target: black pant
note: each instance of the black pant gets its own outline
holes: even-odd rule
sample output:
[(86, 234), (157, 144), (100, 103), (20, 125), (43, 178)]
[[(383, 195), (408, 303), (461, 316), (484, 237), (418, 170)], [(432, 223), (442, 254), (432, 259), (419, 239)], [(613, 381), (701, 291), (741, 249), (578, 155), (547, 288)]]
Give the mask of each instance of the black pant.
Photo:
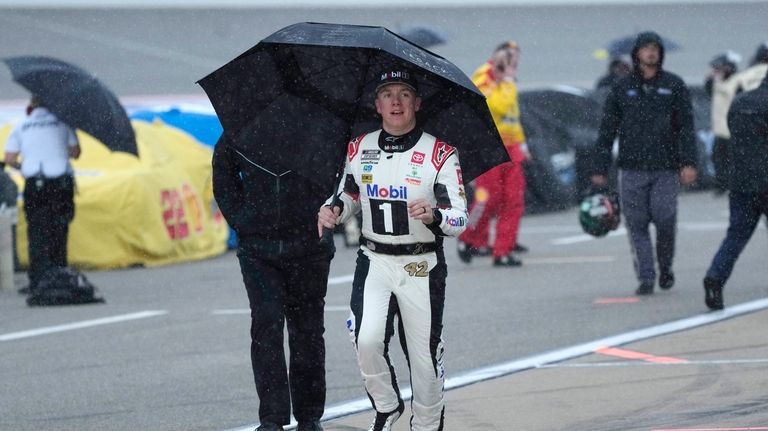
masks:
[(728, 146), (730, 142), (730, 139), (719, 137), (715, 137), (711, 157), (715, 173), (715, 186), (721, 190), (726, 190), (728, 187), (728, 179), (730, 175), (731, 164)]
[(31, 285), (35, 285), (46, 270), (55, 267), (67, 267), (67, 250), (68, 228), (74, 216), (74, 179), (70, 174), (55, 178), (34, 177), (26, 179), (23, 195), (24, 199), (24, 209), (27, 222), (27, 229), (29, 256), (29, 265), (28, 274)]
[[(260, 422), (284, 425), (290, 423), (291, 401), (293, 406), (294, 415), (298, 421), (320, 420), (324, 411), (326, 388), (325, 375), (324, 309), (331, 253), (321, 252), (306, 256), (299, 256), (277, 252), (283, 245), (274, 248), (274, 252), (240, 242), (238, 256), (251, 310), (251, 358), (256, 388), (260, 401), (259, 414)], [(283, 330), (287, 321), (290, 360), (288, 373), (285, 360)]]

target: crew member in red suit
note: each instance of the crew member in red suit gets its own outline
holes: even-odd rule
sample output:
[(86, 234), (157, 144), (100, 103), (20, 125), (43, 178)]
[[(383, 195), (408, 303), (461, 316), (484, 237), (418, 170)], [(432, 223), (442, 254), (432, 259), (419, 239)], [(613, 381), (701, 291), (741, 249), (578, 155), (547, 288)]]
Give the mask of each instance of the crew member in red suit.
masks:
[(495, 266), (519, 266), (523, 263), (514, 255), (515, 251), (526, 251), (525, 247), (518, 246), (517, 239), (521, 218), (524, 212), (524, 202), (525, 182), (523, 163), (530, 158), (525, 136), (520, 120), (516, 81), (520, 50), (516, 42), (511, 41), (500, 44), (495, 50), (490, 60), (475, 71), (472, 78), (477, 87), (486, 95), (488, 106), (511, 160), (490, 170), (476, 179), (474, 199), (469, 212), (470, 225), (459, 238), (458, 245), (459, 258), (468, 264), (477, 250), (487, 246), (491, 221), (496, 220), (496, 231), (492, 251)]

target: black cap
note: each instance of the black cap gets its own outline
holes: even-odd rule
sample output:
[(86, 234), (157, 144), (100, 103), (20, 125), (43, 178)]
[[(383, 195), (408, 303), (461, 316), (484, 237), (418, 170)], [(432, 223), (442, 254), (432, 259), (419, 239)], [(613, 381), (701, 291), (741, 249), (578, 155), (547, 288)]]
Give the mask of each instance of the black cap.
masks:
[(646, 31), (638, 34), (635, 41), (631, 56), (633, 63), (637, 63), (637, 54), (640, 49), (648, 45), (653, 44), (658, 46), (660, 55), (659, 64), (663, 64), (665, 53), (665, 48), (661, 36), (652, 31)]
[(658, 34), (652, 31), (646, 31), (638, 34), (635, 41), (635, 48), (638, 49), (650, 44), (656, 44), (660, 48), (664, 48), (663, 44), (662, 39)]
[(734, 69), (737, 69), (738, 64), (741, 60), (741, 56), (737, 53), (733, 51), (729, 50), (720, 54), (719, 54), (712, 59), (709, 64), (713, 68), (722, 68), (728, 66)]
[(381, 71), (379, 78), (379, 83), (377, 84), (375, 92), (378, 93), (380, 89), (389, 84), (397, 83), (405, 85), (411, 88), (413, 91), (418, 93), (418, 83), (415, 77), (411, 71), (404, 69), (392, 69), (394, 70)]
[(751, 65), (762, 63), (768, 63), (768, 41), (767, 41), (759, 45), (753, 57)]

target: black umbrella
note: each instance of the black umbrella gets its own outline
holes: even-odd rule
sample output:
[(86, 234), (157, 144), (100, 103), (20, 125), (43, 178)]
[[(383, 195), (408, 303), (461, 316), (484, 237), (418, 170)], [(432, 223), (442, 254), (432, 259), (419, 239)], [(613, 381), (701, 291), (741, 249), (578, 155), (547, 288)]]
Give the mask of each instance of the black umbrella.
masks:
[(112, 150), (138, 154), (134, 132), (126, 112), (113, 93), (91, 74), (76, 66), (53, 58), (40, 56), (21, 56), (2, 59), (9, 68), (15, 81), (37, 96), (47, 108), (63, 121), (72, 127), (80, 129), (95, 137)]
[[(606, 45), (606, 49), (610, 57), (613, 58), (619, 57), (623, 55), (630, 55), (634, 46), (638, 34), (631, 34), (633, 35), (628, 35), (612, 40)], [(671, 52), (680, 49), (680, 45), (670, 39), (662, 37), (662, 42), (665, 52)]]
[(413, 26), (403, 27), (398, 33), (399, 35), (413, 43), (422, 47), (427, 48), (446, 43), (450, 37), (445, 31), (437, 27), (421, 25)]
[(278, 165), (291, 169), (323, 186), (332, 187), (350, 137), (379, 128), (381, 124), (374, 107), (374, 88), (382, 71), (407, 67), (416, 75), (423, 102), (417, 120), (424, 129), (459, 149), (465, 182), (496, 165), (509, 160), (482, 94), (460, 69), (445, 59), (409, 42), (383, 27), (312, 23), (298, 23), (282, 29), (199, 81), (215, 108), (227, 136), (240, 151), (252, 160), (271, 169)]

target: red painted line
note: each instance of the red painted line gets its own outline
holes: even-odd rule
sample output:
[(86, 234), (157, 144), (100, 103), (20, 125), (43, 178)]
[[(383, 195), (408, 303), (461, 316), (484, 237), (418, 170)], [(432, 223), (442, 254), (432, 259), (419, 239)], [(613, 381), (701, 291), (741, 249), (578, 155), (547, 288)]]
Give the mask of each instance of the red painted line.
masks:
[(624, 297), (604, 298), (600, 298), (596, 299), (593, 303), (598, 305), (613, 304), (633, 303), (637, 303), (641, 301), (639, 297), (634, 296), (632, 297)]
[(655, 429), (650, 431), (749, 431), (768, 430), (768, 427), (743, 427), (739, 428), (686, 428), (664, 429)]
[(595, 353), (627, 359), (640, 360), (653, 363), (661, 363), (665, 364), (680, 363), (685, 363), (690, 362), (684, 359), (669, 357), (657, 356), (639, 352), (623, 349), (607, 347), (602, 347), (595, 350)]

